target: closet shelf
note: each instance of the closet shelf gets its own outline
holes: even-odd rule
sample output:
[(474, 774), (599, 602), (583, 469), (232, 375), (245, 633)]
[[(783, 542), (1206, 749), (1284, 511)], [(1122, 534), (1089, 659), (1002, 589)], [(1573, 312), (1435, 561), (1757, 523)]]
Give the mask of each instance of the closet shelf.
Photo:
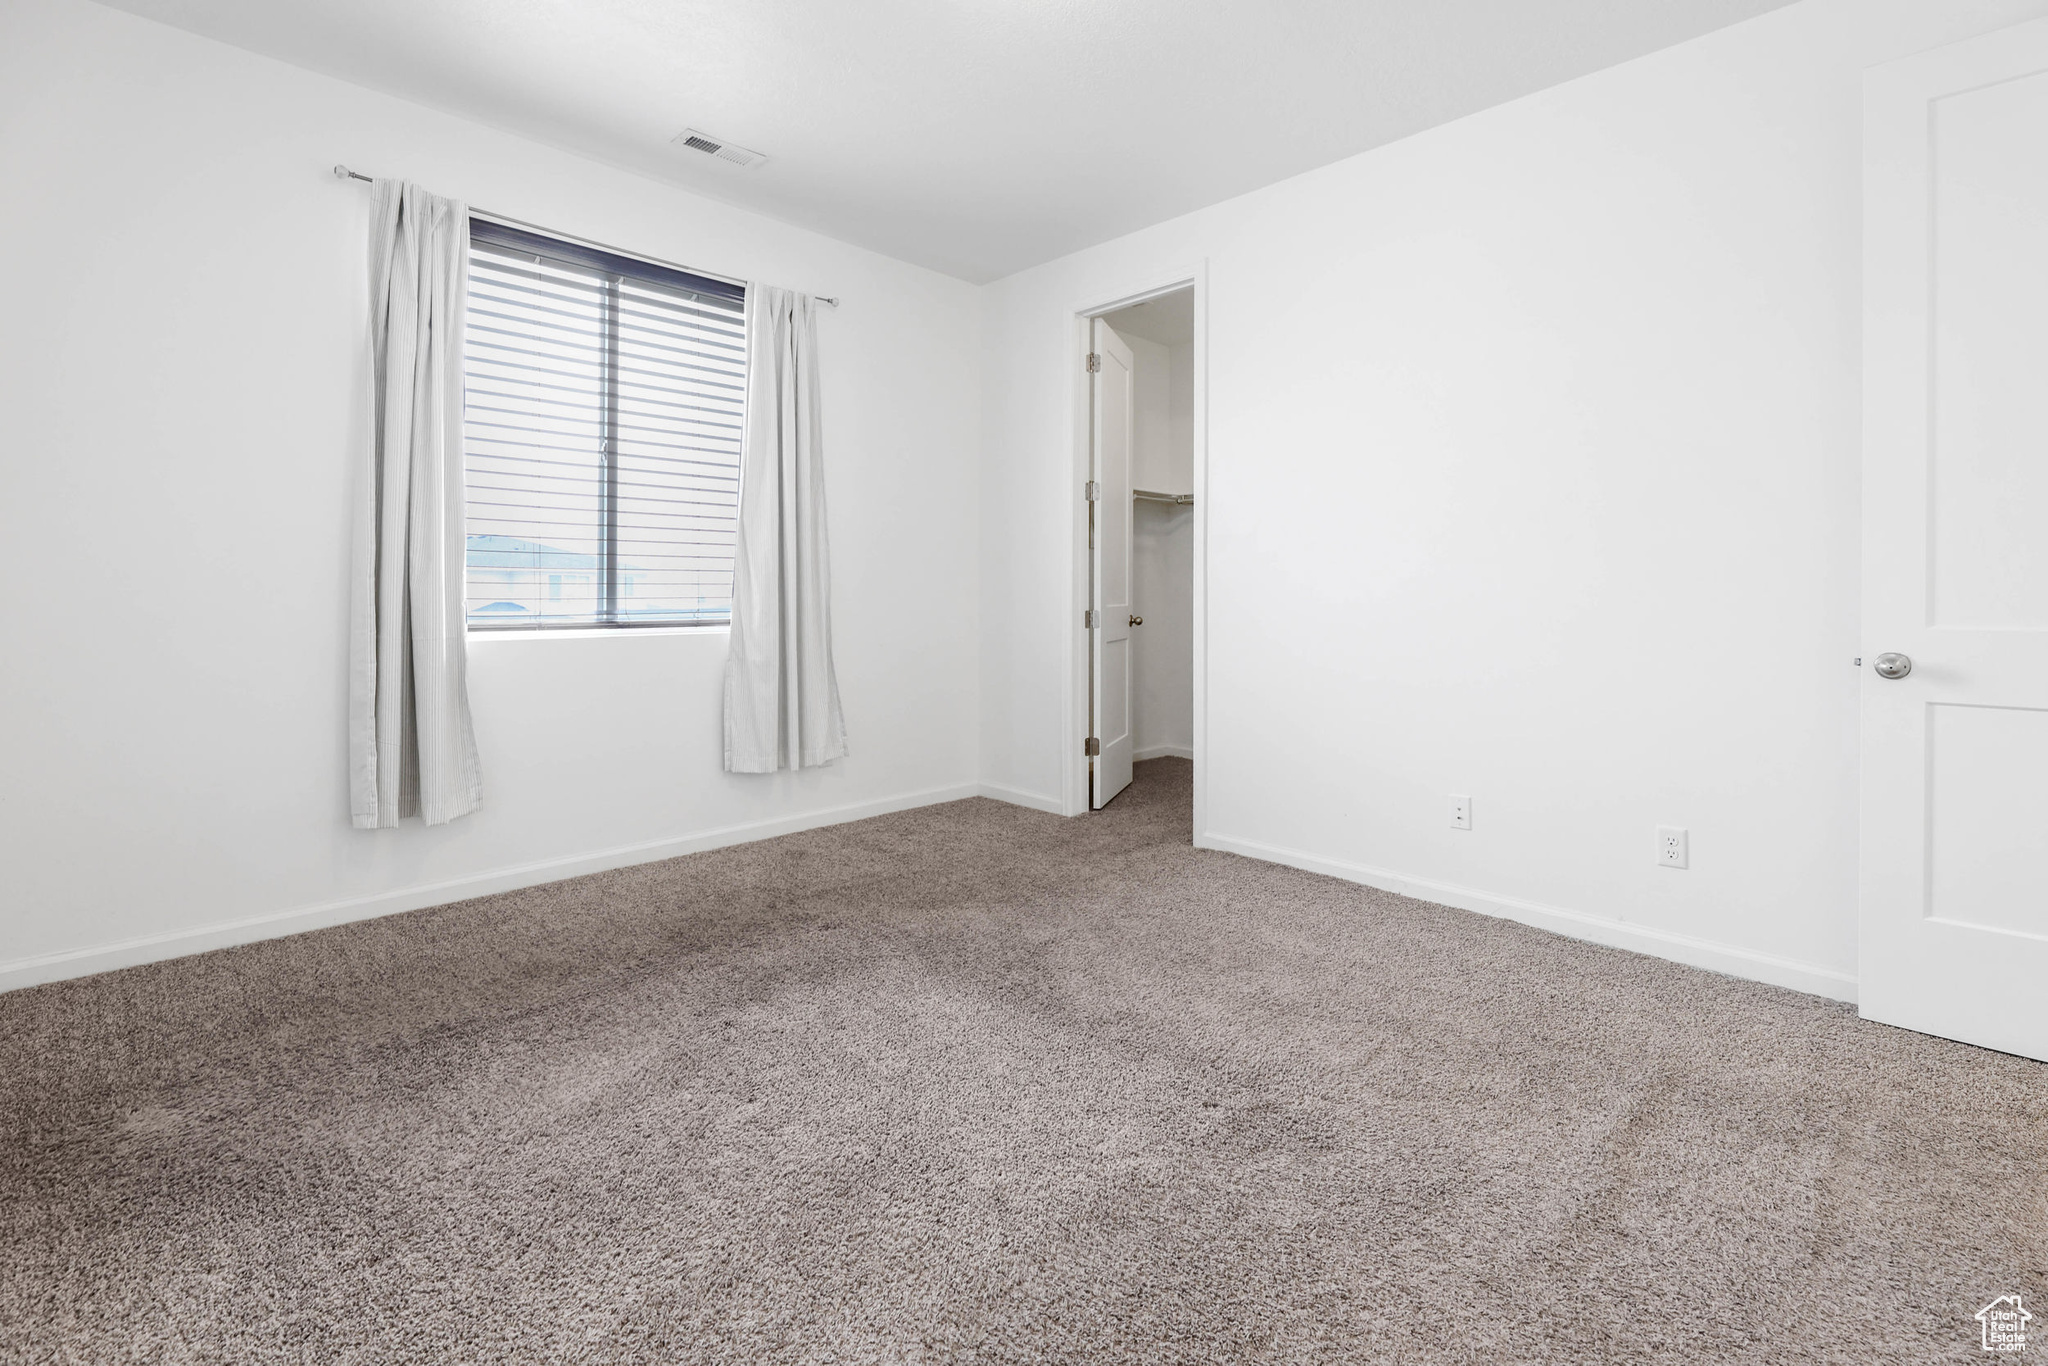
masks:
[(1133, 489), (1133, 499), (1183, 505), (1191, 505), (1194, 501), (1194, 494), (1178, 494), (1142, 489)]

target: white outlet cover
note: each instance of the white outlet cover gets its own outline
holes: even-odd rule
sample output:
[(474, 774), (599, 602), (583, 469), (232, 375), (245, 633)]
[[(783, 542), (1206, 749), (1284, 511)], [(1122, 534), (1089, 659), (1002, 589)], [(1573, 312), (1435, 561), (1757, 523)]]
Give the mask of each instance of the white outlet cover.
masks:
[(1689, 865), (1689, 836), (1686, 828), (1665, 826), (1657, 828), (1657, 860), (1660, 867), (1686, 869)]
[(1451, 794), (1450, 799), (1451, 827), (1457, 829), (1472, 829), (1472, 800), (1469, 795)]

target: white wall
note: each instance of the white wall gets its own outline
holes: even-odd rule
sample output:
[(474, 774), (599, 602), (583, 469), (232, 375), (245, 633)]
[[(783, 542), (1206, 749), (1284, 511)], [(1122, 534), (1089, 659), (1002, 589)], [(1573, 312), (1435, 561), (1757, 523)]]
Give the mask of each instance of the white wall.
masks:
[[(1192, 756), (1192, 575), (1193, 519), (1190, 507), (1142, 500), (1134, 504), (1132, 551), (1133, 610), (1144, 620), (1132, 633), (1132, 726), (1135, 757)], [(1160, 492), (1183, 493), (1192, 490), (1191, 343), (1166, 344), (1133, 334), (1123, 334), (1134, 361), (1134, 441), (1132, 486)]]
[(1133, 611), (1142, 617), (1143, 625), (1132, 630), (1132, 722), (1134, 754), (1138, 760), (1171, 755), (1193, 758), (1193, 633), (1193, 509), (1188, 506), (1138, 500), (1134, 510), (1133, 561)]
[[(529, 882), (718, 841), (971, 792), (976, 775), (976, 525), (976, 441), (978, 292), (968, 285), (483, 127), (77, 0), (11, 0), (0, 14), (0, 256), (11, 264), (0, 338), (0, 640), (5, 782), (0, 784), (0, 984), (10, 985)], [(485, 638), (473, 649), (472, 692), (487, 787), (484, 811), (447, 827), (363, 833), (349, 828), (343, 762), (347, 496), (358, 441), (367, 192), (328, 175), (332, 163), (409, 179), (504, 213), (713, 271), (843, 296), (821, 321), (839, 668), (853, 756), (802, 776), (730, 777), (719, 771), (721, 632)]]
[[(1079, 576), (1072, 313), (1207, 263), (1207, 841), (1817, 990), (1853, 991), (1856, 695), (1856, 635), (1859, 70), (1866, 65), (2048, 12), (2048, 0), (1814, 0), (975, 290), (968, 286), (476, 125), (74, 0), (13, 0), (0, 15), (0, 250), (13, 265), (0, 340), (0, 627), (8, 656), (0, 673), (0, 985), (474, 893), (785, 827), (980, 789), (1055, 808), (1072, 800)], [(855, 754), (829, 771), (738, 781), (717, 771), (717, 634), (490, 639), (475, 650), (473, 683), (489, 806), (449, 828), (350, 831), (342, 771), (346, 492), (358, 431), (364, 194), (326, 176), (333, 161), (414, 179), (486, 207), (706, 268), (845, 296), (824, 324), (840, 661)], [(1655, 824), (1692, 828), (1692, 870), (1651, 866)], [(1476, 829), (1447, 829), (1445, 794), (1476, 797)]]
[(1191, 493), (1194, 487), (1193, 470), (1193, 428), (1195, 399), (1193, 380), (1194, 347), (1191, 339), (1169, 346), (1167, 415), (1168, 419), (1167, 447), (1171, 457), (1167, 476), (1170, 482), (1162, 486), (1162, 492)]
[[(1119, 334), (1132, 352), (1133, 447), (1131, 453), (1130, 482), (1134, 488), (1166, 490), (1174, 463), (1170, 443), (1172, 434), (1169, 410), (1169, 348), (1141, 336)], [(1114, 328), (1114, 315), (1108, 320)]]
[[(1206, 822), (1197, 839), (1766, 979), (1849, 997), (1854, 992), (1857, 696), (1857, 629), (1860, 70), (1866, 65), (2042, 14), (2044, 0), (1811, 0), (995, 283), (984, 315), (982, 757), (984, 781), (1064, 796), (1077, 600), (1071, 311), (1155, 283), (1166, 270), (1206, 262), (1208, 390)], [(1691, 870), (1654, 866), (1654, 826), (1690, 827)], [(1448, 828), (1447, 794), (1474, 796), (1475, 829)]]

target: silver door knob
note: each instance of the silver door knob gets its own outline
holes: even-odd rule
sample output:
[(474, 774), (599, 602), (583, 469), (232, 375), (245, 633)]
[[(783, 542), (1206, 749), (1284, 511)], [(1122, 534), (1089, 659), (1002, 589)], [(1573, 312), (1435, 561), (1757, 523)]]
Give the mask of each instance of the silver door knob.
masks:
[(1876, 656), (1873, 662), (1876, 673), (1882, 678), (1889, 680), (1902, 679), (1911, 673), (1913, 666), (1911, 659), (1905, 654), (1894, 652), (1888, 652)]
[(1130, 615), (1128, 624), (1133, 627), (1142, 626), (1143, 622), (1142, 616), (1138, 615)]

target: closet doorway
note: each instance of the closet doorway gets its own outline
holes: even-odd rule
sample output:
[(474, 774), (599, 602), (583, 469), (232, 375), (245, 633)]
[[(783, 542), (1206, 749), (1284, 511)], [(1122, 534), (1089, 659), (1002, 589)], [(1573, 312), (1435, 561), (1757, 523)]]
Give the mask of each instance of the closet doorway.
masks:
[(1084, 622), (1089, 641), (1089, 808), (1102, 809), (1131, 782), (1134, 763), (1170, 756), (1193, 760), (1195, 723), (1195, 314), (1193, 286), (1185, 286), (1092, 317), (1086, 366), (1090, 389), (1089, 608)]

